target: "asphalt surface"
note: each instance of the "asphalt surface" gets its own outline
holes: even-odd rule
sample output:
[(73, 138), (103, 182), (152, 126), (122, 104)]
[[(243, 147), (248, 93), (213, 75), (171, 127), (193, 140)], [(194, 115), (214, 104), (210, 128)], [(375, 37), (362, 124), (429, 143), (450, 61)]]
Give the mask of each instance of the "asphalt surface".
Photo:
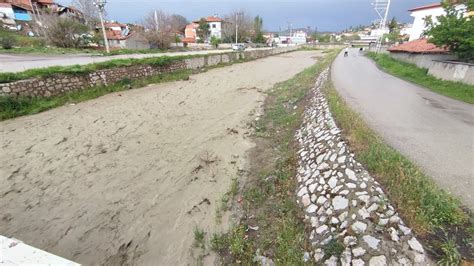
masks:
[(360, 113), (369, 125), (384, 138), (387, 143), (409, 158), (423, 169), (427, 174), (431, 176), (440, 187), (456, 196), (473, 211), (474, 207), (474, 105), (461, 102), (432, 92), (425, 88), (413, 84), (392, 76), (378, 69), (372, 61), (354, 49), (349, 51), (349, 56), (345, 58), (341, 53), (332, 66), (332, 79), (337, 90), (353, 109)]
[[(53, 66), (83, 65), (93, 63), (108, 61), (113, 59), (142, 58), (168, 56), (177, 56), (190, 55), (209, 54), (231, 52), (230, 48), (225, 50), (209, 50), (199, 51), (177, 52), (171, 52), (151, 54), (133, 54), (109, 56), (85, 55), (36, 55), (28, 54), (24, 55), (16, 54), (0, 54), (0, 72), (19, 72), (35, 68), (41, 68)], [(261, 49), (271, 49), (269, 48), (258, 48)], [(250, 48), (246, 50), (255, 50)]]

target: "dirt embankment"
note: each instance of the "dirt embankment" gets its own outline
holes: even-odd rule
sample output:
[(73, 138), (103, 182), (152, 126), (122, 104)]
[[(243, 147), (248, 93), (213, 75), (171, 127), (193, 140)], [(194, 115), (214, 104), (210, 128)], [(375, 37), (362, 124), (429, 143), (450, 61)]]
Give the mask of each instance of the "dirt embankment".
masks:
[(254, 118), (265, 97), (263, 92), (269, 89), (276, 83), (287, 79), (315, 62), (316, 50), (286, 54), (212, 70), (206, 73), (192, 76), (190, 80), (150, 86), (145, 88), (112, 94), (73, 106), (66, 106), (33, 116), (19, 118), (0, 123), (1, 152), (0, 157), (0, 234), (22, 240), (29, 244), (84, 264), (118, 264), (132, 261), (137, 264), (182, 265), (195, 262), (191, 248), (195, 226), (209, 232), (221, 231), (226, 224), (217, 225), (215, 217), (216, 202), (229, 188), (231, 181), (247, 168), (246, 153), (254, 144), (246, 136), (248, 122)]

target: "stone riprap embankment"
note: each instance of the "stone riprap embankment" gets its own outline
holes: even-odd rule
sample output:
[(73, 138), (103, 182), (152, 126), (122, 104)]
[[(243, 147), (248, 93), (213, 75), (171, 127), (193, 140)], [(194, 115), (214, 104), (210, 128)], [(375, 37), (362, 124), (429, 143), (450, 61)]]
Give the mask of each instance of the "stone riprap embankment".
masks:
[[(366, 265), (426, 265), (427, 262), (423, 248), (414, 235), (411, 229), (406, 226), (394, 208), (390, 203), (381, 187), (355, 159), (341, 135), (341, 130), (337, 127), (329, 110), (327, 101), (320, 89), (328, 77), (329, 70), (327, 69), (318, 77), (315, 87), (311, 92), (311, 100), (305, 111), (302, 126), (295, 136), (300, 145), (299, 158), (297, 199), (305, 213), (305, 221), (310, 224), (311, 230), (309, 238), (313, 247), (312, 256), (317, 263), (323, 263), (327, 265)], [(340, 258), (331, 254), (334, 250), (333, 246), (344, 247)]]
[(6, 83), (0, 83), (0, 96), (5, 96), (16, 97), (20, 96), (27, 97), (50, 97), (76, 91), (84, 90), (95, 86), (110, 85), (123, 81), (128, 81), (141, 79), (163, 74), (170, 73), (182, 70), (194, 70), (224, 64), (233, 63), (242, 60), (252, 60), (297, 50), (297, 47), (280, 47), (282, 48), (254, 50), (249, 51), (197, 56), (185, 59), (176, 59), (165, 65), (159, 65), (139, 64), (123, 67), (118, 67), (94, 71), (90, 73), (70, 74), (54, 74), (48, 77), (41, 77), (22, 80)]

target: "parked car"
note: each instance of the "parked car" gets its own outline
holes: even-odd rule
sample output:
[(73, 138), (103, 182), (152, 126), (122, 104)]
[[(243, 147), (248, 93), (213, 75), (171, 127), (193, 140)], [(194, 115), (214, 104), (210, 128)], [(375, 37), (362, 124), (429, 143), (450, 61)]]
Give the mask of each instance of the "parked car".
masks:
[(246, 48), (244, 44), (233, 44), (232, 47), (233, 51), (244, 51)]

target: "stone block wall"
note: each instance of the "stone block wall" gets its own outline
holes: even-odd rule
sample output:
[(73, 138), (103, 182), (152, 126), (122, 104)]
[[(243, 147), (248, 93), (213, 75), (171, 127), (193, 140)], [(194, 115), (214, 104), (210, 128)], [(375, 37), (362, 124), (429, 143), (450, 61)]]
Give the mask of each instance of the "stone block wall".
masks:
[(111, 85), (124, 80), (134, 80), (146, 78), (160, 74), (169, 73), (181, 70), (192, 69), (199, 69), (208, 66), (218, 65), (220, 63), (231, 63), (241, 59), (255, 59), (296, 50), (296, 47), (287, 47), (282, 48), (248, 51), (237, 53), (230, 53), (214, 55), (209, 55), (174, 61), (166, 66), (159, 66), (142, 64), (116, 68), (99, 70), (86, 74), (59, 74), (43, 78), (34, 78), (7, 83), (0, 83), (0, 96), (7, 96), (16, 97), (20, 96), (35, 97), (49, 97), (75, 91), (83, 90), (94, 86), (105, 85)]

